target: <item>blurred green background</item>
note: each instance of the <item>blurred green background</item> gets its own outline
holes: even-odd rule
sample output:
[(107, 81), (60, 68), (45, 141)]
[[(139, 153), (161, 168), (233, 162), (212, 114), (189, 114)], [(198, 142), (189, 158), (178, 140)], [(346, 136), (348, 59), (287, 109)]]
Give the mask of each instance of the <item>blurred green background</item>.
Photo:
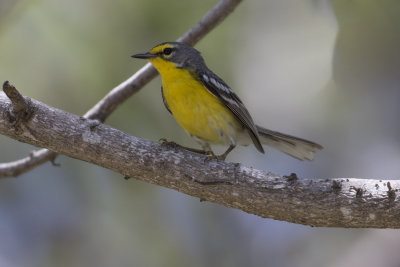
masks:
[[(301, 177), (358, 177), (382, 179), (398, 179), (400, 171), (400, 104), (400, 0), (256, 0), (243, 2), (232, 15), (197, 45), (210, 67), (234, 89), (246, 104), (257, 123), (270, 128), (316, 141), (325, 147), (312, 162), (300, 162), (270, 148), (264, 156), (253, 147), (239, 148), (231, 153), (227, 160), (282, 174), (296, 173)], [(119, 174), (60, 155), (56, 161), (62, 165), (57, 168), (48, 163), (15, 179), (0, 180), (0, 266), (400, 266), (400, 232), (393, 230), (367, 230), (314, 228), (266, 219), (196, 199), (177, 192), (131, 179), (127, 181)], [(200, 19), (217, 1), (142, 0), (122, 1), (0, 0), (0, 81), (9, 80), (25, 95), (76, 114), (82, 114), (114, 87), (129, 77), (143, 65), (142, 61), (131, 59), (130, 54), (144, 51), (160, 42), (174, 40)], [(187, 145), (196, 146), (177, 125), (162, 104), (160, 93), (160, 78), (156, 79), (128, 100), (112, 114), (106, 123), (133, 135), (156, 141), (163, 137)], [(0, 136), (0, 163), (27, 156), (32, 147)]]

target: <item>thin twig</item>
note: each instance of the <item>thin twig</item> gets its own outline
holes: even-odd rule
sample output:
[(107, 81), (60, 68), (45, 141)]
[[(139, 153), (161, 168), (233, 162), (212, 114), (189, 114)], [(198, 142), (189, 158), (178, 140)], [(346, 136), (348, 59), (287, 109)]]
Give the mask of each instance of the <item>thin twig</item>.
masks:
[(27, 102), (23, 96), (18, 92), (14, 86), (9, 83), (9, 81), (5, 81), (3, 84), (3, 90), (11, 101), (13, 105), (13, 111), (14, 113), (18, 113), (22, 111), (26, 111), (28, 110), (28, 106)]
[[(102, 99), (84, 115), (84, 118), (95, 119), (104, 122), (107, 117), (121, 104), (129, 97), (141, 89), (145, 85), (155, 77), (157, 73), (153, 67), (148, 63), (128, 79), (113, 89)], [(214, 7), (196, 24), (177, 40), (187, 43), (191, 45), (195, 44), (213, 29), (229, 15), (238, 5), (243, 0), (222, 0)], [(58, 155), (54, 152), (51, 152), (46, 149), (42, 149), (37, 151), (34, 155), (12, 162), (0, 164), (0, 178), (5, 177), (16, 176), (37, 167), (46, 162), (53, 159)]]

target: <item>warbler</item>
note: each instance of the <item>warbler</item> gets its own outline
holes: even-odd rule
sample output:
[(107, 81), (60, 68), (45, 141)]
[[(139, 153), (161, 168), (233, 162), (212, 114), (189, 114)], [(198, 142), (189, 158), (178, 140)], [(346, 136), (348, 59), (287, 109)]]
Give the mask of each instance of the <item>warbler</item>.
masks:
[[(132, 55), (132, 57), (150, 61), (160, 74), (162, 81), (162, 96), (164, 104), (180, 126), (201, 145), (205, 153), (212, 157), (224, 160), (229, 153), (238, 145), (246, 146), (253, 143), (259, 152), (264, 153), (263, 144), (270, 146), (300, 160), (312, 160), (314, 152), (324, 148), (320, 145), (310, 141), (257, 126), (243, 103), (227, 84), (207, 67), (204, 60), (199, 51), (190, 46), (180, 42), (164, 42), (154, 47), (148, 52)], [(210, 144), (217, 144), (230, 146), (223, 154), (216, 156), (211, 149)]]

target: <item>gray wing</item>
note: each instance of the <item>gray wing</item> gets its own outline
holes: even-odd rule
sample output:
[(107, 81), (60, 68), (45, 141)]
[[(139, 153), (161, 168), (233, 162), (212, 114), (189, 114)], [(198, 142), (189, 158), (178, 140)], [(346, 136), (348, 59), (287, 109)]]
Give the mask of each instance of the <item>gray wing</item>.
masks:
[(251, 138), (253, 142), (256, 147), (260, 152), (264, 153), (264, 150), (259, 139), (259, 137), (257, 129), (250, 114), (242, 102), (239, 98), (225, 82), (220, 78), (209, 70), (197, 73), (197, 77), (205, 87), (223, 103), (236, 117), (248, 131)]

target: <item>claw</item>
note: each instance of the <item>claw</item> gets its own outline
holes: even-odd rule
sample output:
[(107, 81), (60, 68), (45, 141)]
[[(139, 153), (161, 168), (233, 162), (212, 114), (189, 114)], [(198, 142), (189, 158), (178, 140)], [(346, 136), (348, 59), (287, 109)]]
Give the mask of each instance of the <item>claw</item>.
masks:
[(163, 146), (168, 146), (175, 147), (179, 146), (178, 144), (172, 141), (168, 141), (166, 138), (162, 138), (159, 140)]
[(226, 157), (225, 153), (220, 155), (214, 155), (216, 154), (212, 151), (208, 151), (207, 150), (206, 155), (205, 161), (210, 161), (214, 159), (214, 160), (221, 161), (221, 160), (224, 161)]
[(164, 144), (169, 141), (165, 138), (160, 138), (159, 141), (160, 142), (163, 144)]

